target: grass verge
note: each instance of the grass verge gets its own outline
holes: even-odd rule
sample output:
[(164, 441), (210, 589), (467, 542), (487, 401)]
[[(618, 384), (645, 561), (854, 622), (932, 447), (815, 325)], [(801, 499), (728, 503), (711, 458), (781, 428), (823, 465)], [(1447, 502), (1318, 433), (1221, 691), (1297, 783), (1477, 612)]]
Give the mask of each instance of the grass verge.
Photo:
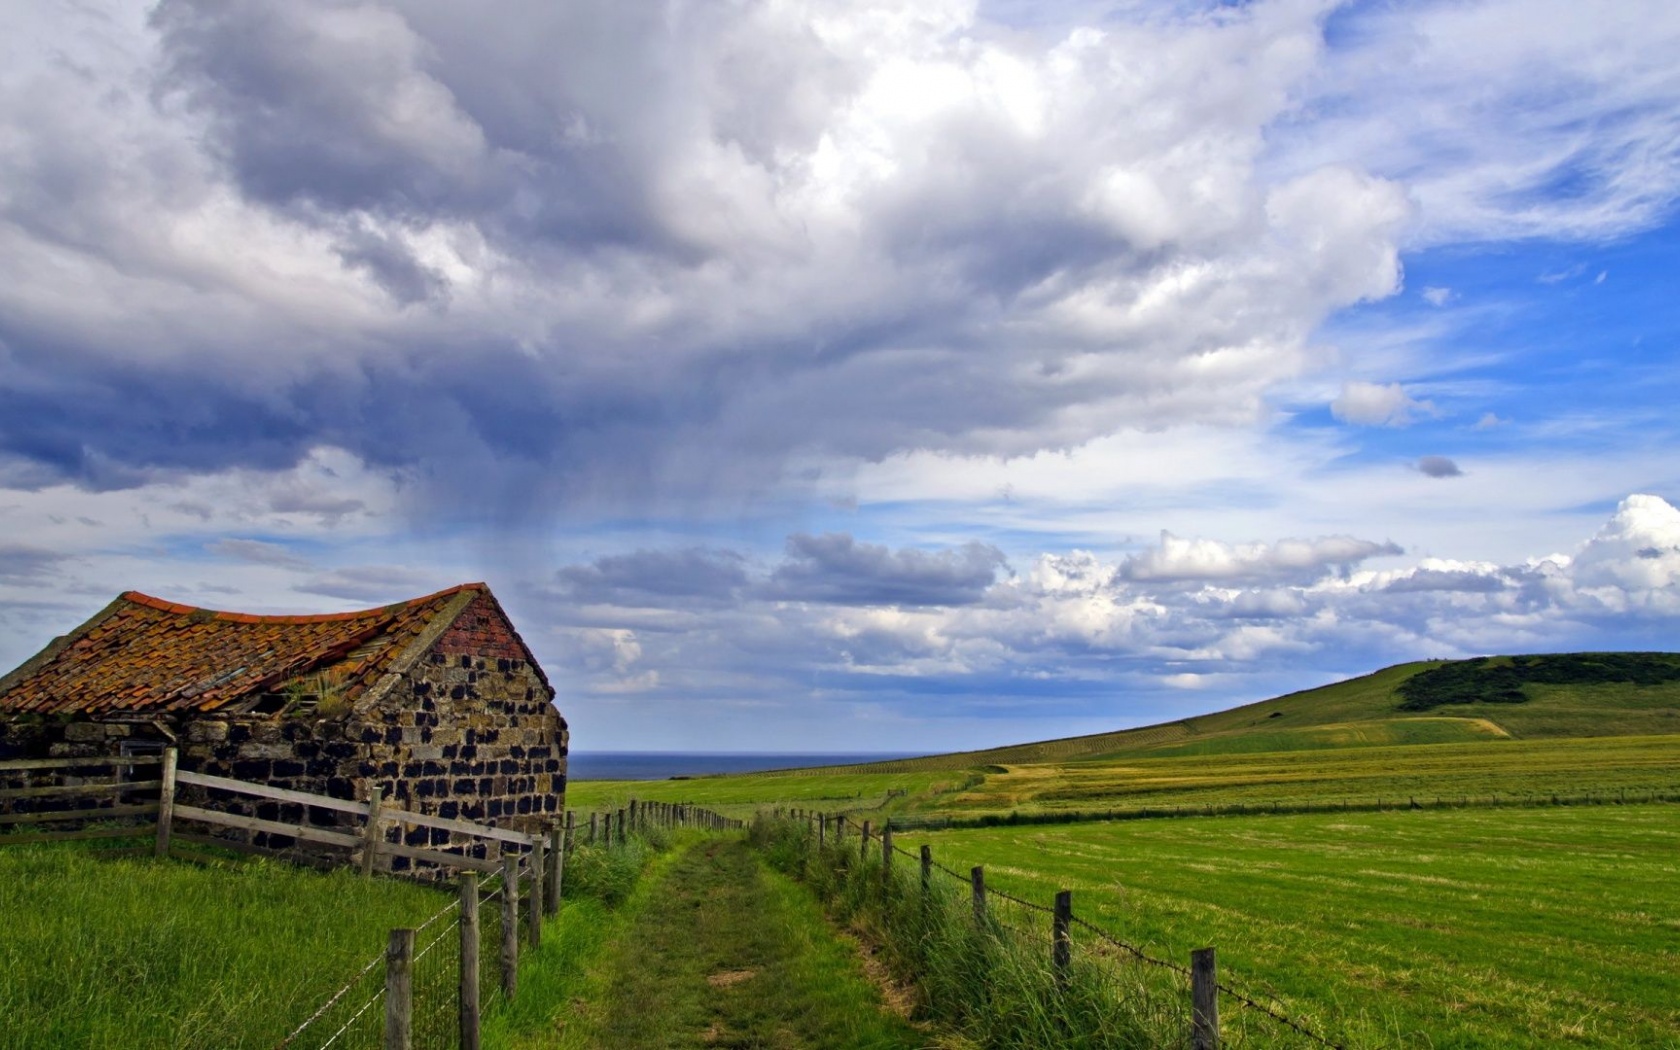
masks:
[(5, 1018), (4, 1044), (13, 1050), (193, 1048), (272, 1047), (384, 946), (390, 928), (414, 925), (449, 902), (447, 894), (419, 885), (383, 879), (365, 880), (347, 872), (321, 873), (260, 859), (202, 864), (147, 858), (106, 859), (73, 843), (0, 848), (0, 1016)]
[(575, 846), (567, 860), (561, 911), (545, 922), (542, 946), (521, 951), (519, 970), (519, 989), (513, 1003), (498, 999), (496, 1008), (485, 1015), (482, 1032), (483, 1045), (491, 1050), (520, 1050), (550, 1047), (555, 1033), (563, 1028), (568, 1006), (585, 988), (590, 971), (597, 965), (606, 947), (631, 919), (629, 904), (649, 879), (657, 879), (677, 854), (672, 850), (700, 838), (699, 832), (644, 826), (623, 843)]
[[(1013, 1050), (1137, 1050), (1185, 1045), (1189, 1032), (1188, 998), (1174, 995), (1136, 969), (1096, 955), (1078, 956), (1060, 974), (1051, 966), (1049, 928), (1030, 929), (1031, 918), (994, 906), (978, 921), (964, 888), (942, 878), (923, 884), (901, 856), (887, 877), (874, 856), (862, 856), (857, 838), (815, 845), (804, 823), (766, 818), (753, 823), (750, 838), (772, 865), (800, 879), (825, 903), (834, 919), (849, 926), (874, 945), (895, 976), (918, 990), (917, 1015), (956, 1038), (952, 1045)], [(1240, 1038), (1226, 1045), (1245, 1045)]]

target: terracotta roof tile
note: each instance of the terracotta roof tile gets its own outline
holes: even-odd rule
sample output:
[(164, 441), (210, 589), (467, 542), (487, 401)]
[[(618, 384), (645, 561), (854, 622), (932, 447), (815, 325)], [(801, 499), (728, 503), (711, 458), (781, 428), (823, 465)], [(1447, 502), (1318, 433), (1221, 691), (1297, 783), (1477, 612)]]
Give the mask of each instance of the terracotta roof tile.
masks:
[(487, 589), (475, 582), (405, 602), (357, 612), (315, 615), (267, 616), (199, 609), (131, 591), (0, 683), (0, 713), (140, 715), (235, 710), (248, 706), (263, 692), (304, 675), (321, 674), (342, 688), (344, 697), (352, 701), (379, 678), (461, 591)]

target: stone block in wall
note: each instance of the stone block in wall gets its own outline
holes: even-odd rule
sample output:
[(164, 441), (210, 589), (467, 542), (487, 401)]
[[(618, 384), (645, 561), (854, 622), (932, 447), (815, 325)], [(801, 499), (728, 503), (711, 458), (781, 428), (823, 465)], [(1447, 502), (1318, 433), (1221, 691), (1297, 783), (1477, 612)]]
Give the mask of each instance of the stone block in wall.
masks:
[(228, 737), (228, 726), (226, 722), (215, 720), (199, 720), (188, 723), (184, 731), (184, 737), (188, 742), (197, 743), (210, 743), (226, 741)]
[(251, 740), (261, 744), (277, 744), (285, 742), (281, 727), (277, 724), (264, 722), (251, 725)]
[(293, 757), (293, 751), (292, 746), (284, 742), (259, 742), (253, 741), (239, 747), (237, 754), (242, 759), (262, 759), (271, 760), (289, 759)]
[(90, 722), (74, 722), (63, 726), (63, 740), (70, 743), (79, 743), (102, 742), (105, 738), (104, 728), (101, 724)]

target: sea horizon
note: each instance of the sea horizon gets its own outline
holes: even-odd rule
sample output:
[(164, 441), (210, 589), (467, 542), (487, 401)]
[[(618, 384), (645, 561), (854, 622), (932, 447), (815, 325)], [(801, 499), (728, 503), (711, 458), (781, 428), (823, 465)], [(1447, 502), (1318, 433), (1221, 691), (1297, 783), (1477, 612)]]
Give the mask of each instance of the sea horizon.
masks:
[(831, 752), (598, 750), (574, 751), (568, 755), (568, 781), (605, 780), (651, 780), (733, 773), (745, 773), (886, 761), (914, 757), (922, 752)]

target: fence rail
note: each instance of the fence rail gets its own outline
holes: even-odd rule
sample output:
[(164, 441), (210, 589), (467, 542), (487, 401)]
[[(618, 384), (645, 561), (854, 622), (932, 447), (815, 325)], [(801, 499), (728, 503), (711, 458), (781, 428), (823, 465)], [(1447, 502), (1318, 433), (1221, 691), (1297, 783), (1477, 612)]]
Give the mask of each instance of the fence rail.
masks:
[[(0, 789), (0, 845), (106, 838), (132, 839), (150, 833), (155, 837), (154, 853), (161, 856), (179, 852), (176, 842), (270, 855), (315, 866), (339, 866), (339, 859), (313, 857), (294, 848), (297, 842), (344, 851), (343, 860), (355, 860), (368, 875), (393, 857), (438, 868), (499, 871), (499, 851), (530, 852), (547, 839), (551, 829), (532, 833), (385, 806), (376, 787), (367, 801), (350, 800), (176, 768), (176, 750), (167, 749), (159, 755), (0, 761), (0, 781), (25, 785)], [(456, 849), (418, 846), (390, 839), (392, 831), (416, 827), (435, 829), (466, 840)], [(246, 798), (293, 808), (296, 819), (272, 819), (238, 811)], [(240, 838), (181, 831), (175, 826), (179, 820), (245, 834)], [(128, 780), (134, 767), (161, 766), (159, 777)], [(3, 833), (8, 825), (57, 825), (39, 831)], [(323, 825), (314, 819), (321, 813), (341, 814), (349, 819)], [(194, 804), (182, 801), (182, 788), (195, 789)], [(33, 779), (44, 774), (62, 782), (36, 785)]]
[[(174, 748), (159, 755), (0, 761), (0, 784), (22, 784), (0, 789), (0, 846), (43, 842), (152, 837), (153, 845), (139, 851), (199, 860), (192, 847), (211, 847), (329, 868), (359, 867), (365, 876), (381, 870), (380, 859), (399, 858), (457, 871), (457, 899), (413, 928), (392, 929), (388, 943), (280, 1042), (276, 1050), (323, 1050), (330, 1047), (442, 1048), (458, 1046), (477, 1050), (483, 1007), (515, 999), (520, 949), (541, 944), (544, 917), (560, 911), (567, 858), (579, 844), (609, 849), (652, 827), (695, 827), (718, 831), (742, 828), (743, 822), (691, 804), (631, 802), (624, 808), (588, 815), (588, 840), (580, 843), (578, 815), (572, 810), (533, 833), (386, 807), (376, 786), (364, 802), (178, 769)], [(391, 830), (424, 828), (466, 838), (460, 852), (390, 840)], [(279, 805), (288, 819), (271, 819), (235, 811), (243, 799)], [(134, 768), (156, 766), (159, 773), (134, 780)], [(296, 842), (319, 848), (300, 852)]]

